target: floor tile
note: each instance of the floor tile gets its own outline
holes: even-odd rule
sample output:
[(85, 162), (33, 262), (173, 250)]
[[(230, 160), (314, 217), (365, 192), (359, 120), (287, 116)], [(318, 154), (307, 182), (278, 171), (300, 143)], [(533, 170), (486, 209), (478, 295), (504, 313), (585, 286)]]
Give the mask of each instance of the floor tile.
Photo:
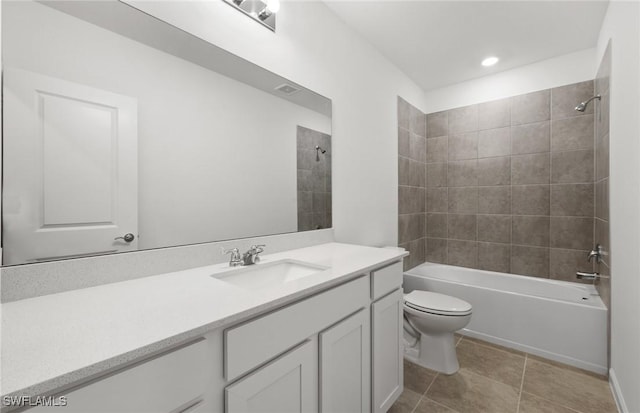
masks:
[(494, 347), (485, 346), (475, 342), (464, 340), (457, 346), (457, 353), (460, 366), (460, 371), (466, 371), (480, 375), (500, 382), (519, 389), (521, 385), (525, 361), (525, 357), (520, 355), (510, 353)]
[(418, 404), (413, 413), (457, 413), (456, 411), (436, 402), (425, 397), (423, 397)]
[(421, 395), (417, 393), (407, 389), (405, 389), (398, 399), (391, 407), (388, 411), (388, 413), (411, 413), (418, 403), (420, 401)]
[(463, 341), (468, 341), (477, 343), (486, 346), (495, 348), (504, 351), (514, 354), (525, 356), (525, 352), (510, 348), (478, 339), (466, 336), (463, 336)]
[(404, 363), (404, 387), (420, 394), (421, 395), (425, 392), (436, 376), (437, 372), (427, 369), (412, 363), (405, 360)]
[(462, 413), (516, 413), (519, 389), (504, 384), (479, 375), (463, 371), (450, 376), (438, 375), (426, 394), (428, 398)]
[(520, 399), (519, 409), (518, 413), (575, 413), (575, 410), (570, 409), (538, 397), (527, 393), (523, 392)]
[(569, 368), (562, 367), (558, 365), (544, 362), (534, 358), (528, 358), (524, 376), (523, 391), (527, 392), (545, 399), (579, 411), (585, 413), (596, 413), (617, 412), (616, 406), (611, 394), (608, 382), (603, 379)]
[(561, 368), (565, 370), (573, 371), (582, 374), (588, 375), (601, 380), (608, 381), (608, 379), (606, 375), (599, 374), (591, 371), (585, 370), (572, 366), (552, 360), (541, 357), (536, 355), (528, 354), (528, 358), (535, 360)]

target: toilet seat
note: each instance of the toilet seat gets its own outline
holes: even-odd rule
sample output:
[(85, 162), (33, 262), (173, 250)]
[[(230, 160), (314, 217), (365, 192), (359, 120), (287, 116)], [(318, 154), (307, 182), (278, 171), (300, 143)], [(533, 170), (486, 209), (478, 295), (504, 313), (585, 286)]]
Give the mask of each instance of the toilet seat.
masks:
[(414, 310), (431, 314), (447, 316), (464, 316), (472, 314), (472, 306), (466, 301), (446, 295), (422, 290), (415, 290), (404, 296), (404, 305)]

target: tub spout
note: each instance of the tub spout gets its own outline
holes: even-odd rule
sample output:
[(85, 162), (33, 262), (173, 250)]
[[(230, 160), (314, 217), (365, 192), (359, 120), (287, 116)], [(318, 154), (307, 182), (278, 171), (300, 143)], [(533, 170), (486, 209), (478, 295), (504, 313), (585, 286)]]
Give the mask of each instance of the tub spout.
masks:
[(582, 272), (578, 271), (577, 273), (576, 271), (576, 276), (578, 279), (589, 280), (595, 280), (596, 278), (600, 278), (600, 274), (596, 272), (592, 273)]

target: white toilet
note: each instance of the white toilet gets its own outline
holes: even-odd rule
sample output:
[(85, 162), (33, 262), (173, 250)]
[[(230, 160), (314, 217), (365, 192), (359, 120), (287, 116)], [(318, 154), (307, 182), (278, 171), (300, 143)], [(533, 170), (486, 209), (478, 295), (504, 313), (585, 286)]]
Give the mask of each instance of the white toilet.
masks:
[(465, 327), (470, 322), (472, 311), (472, 306), (464, 300), (442, 294), (420, 290), (415, 290), (404, 296), (405, 333), (405, 357), (415, 363), (430, 369), (446, 374), (453, 374), (459, 369), (453, 333)]

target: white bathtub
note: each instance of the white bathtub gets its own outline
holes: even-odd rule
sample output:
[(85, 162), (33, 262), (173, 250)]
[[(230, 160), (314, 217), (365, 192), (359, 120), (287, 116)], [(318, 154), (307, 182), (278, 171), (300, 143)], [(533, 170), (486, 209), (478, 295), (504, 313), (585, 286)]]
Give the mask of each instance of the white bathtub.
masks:
[(601, 374), (607, 374), (607, 310), (594, 287), (589, 285), (470, 269), (439, 264), (425, 263), (404, 273), (404, 287), (406, 294), (416, 288), (450, 295), (466, 300), (474, 307), (470, 324), (460, 333), (473, 337), (540, 356)]

